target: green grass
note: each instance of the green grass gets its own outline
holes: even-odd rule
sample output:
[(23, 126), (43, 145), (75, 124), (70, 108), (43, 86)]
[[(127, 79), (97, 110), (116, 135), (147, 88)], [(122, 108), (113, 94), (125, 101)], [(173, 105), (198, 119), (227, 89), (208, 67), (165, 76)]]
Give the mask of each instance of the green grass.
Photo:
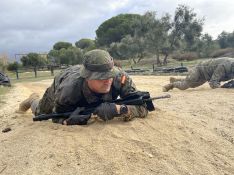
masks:
[[(10, 79), (12, 84), (22, 82), (31, 82), (44, 80), (48, 79), (52, 79), (55, 77), (51, 75), (50, 71), (39, 71), (37, 72), (37, 76), (35, 79), (35, 73), (33, 72), (24, 72), (17, 74), (19, 75), (19, 79), (17, 79), (16, 74), (15, 72), (11, 72), (7, 73), (7, 74)], [(56, 75), (61, 71), (59, 70), (55, 70), (54, 73), (54, 75)]]

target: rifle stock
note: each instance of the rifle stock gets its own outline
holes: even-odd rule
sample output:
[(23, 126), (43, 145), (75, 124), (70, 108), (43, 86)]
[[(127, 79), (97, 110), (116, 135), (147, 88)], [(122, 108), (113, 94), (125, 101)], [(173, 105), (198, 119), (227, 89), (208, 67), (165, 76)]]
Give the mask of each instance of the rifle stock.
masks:
[[(118, 99), (111, 102), (119, 105), (125, 104), (126, 105), (141, 105), (146, 104), (146, 107), (148, 111), (153, 111), (155, 110), (154, 106), (152, 102), (154, 100), (168, 98), (172, 97), (168, 94), (163, 96), (160, 96), (151, 98), (149, 92), (139, 92), (141, 91), (133, 93), (122, 99)], [(59, 117), (68, 118), (74, 112), (67, 112), (65, 113), (59, 113), (43, 114), (36, 116), (33, 119), (33, 121), (41, 121), (50, 119), (55, 118), (61, 118)], [(93, 107), (86, 107), (85, 110), (80, 113), (81, 115), (84, 114), (92, 114), (96, 108), (96, 107), (100, 105), (102, 103), (100, 103)], [(90, 117), (86, 119), (88, 120), (87, 121), (91, 118)]]

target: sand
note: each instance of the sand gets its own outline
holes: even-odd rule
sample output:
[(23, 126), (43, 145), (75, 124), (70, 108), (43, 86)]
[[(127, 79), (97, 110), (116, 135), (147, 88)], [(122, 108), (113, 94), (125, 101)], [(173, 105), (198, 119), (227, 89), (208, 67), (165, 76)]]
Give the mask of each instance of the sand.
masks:
[(67, 174), (71, 175), (80, 174), (87, 174), (122, 175), (131, 174), (138, 175), (159, 174), (184, 175), (193, 174), (230, 175), (234, 174), (234, 89), (212, 89), (206, 84), (197, 88), (183, 91), (175, 89), (167, 93), (162, 93), (162, 86), (168, 82), (169, 77), (165, 76), (131, 76), (137, 85), (138, 89), (151, 92), (151, 96), (156, 96), (170, 94), (172, 98), (153, 101), (156, 107), (156, 111), (149, 113), (148, 117), (143, 119), (137, 118), (129, 122), (124, 122), (120, 120), (116, 120), (105, 122), (97, 120), (92, 120), (87, 126), (66, 126), (55, 124), (50, 121), (36, 122), (32, 122), (32, 115), (30, 111), (25, 114), (14, 113), (20, 102), (26, 98), (33, 92), (37, 92), (42, 95), (46, 88), (51, 84), (52, 80), (16, 84), (5, 97), (6, 104), (0, 103), (0, 127), (1, 131), (8, 127), (12, 130), (6, 133), (0, 132), (0, 174), (9, 175), (35, 175), (39, 174), (48, 175), (52, 174), (61, 175)]

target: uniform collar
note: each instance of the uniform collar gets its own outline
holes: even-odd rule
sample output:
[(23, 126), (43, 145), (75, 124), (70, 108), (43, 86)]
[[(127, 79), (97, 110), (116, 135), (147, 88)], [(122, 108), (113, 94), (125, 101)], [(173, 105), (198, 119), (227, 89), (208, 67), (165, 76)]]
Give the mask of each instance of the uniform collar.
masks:
[(112, 101), (112, 88), (111, 86), (110, 92), (102, 95), (103, 94), (97, 94), (91, 91), (89, 87), (88, 88), (88, 84), (87, 81), (84, 80), (83, 86), (82, 91), (83, 89), (83, 94), (86, 100), (89, 104), (98, 102), (101, 98), (101, 101), (109, 102)]

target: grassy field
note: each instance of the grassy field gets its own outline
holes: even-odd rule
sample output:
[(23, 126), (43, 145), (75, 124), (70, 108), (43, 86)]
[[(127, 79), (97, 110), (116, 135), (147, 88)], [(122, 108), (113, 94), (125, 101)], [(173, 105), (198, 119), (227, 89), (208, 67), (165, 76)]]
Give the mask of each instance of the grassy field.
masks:
[(20, 82), (27, 82), (38, 81), (47, 79), (51, 79), (54, 78), (55, 74), (56, 75), (62, 70), (55, 70), (54, 72), (54, 76), (53, 76), (52, 76), (50, 71), (38, 71), (37, 74), (37, 78), (35, 78), (35, 73), (33, 72), (25, 72), (19, 73), (19, 79), (17, 79), (16, 74), (15, 72), (11, 72), (7, 73), (7, 74), (10, 79), (12, 84)]

